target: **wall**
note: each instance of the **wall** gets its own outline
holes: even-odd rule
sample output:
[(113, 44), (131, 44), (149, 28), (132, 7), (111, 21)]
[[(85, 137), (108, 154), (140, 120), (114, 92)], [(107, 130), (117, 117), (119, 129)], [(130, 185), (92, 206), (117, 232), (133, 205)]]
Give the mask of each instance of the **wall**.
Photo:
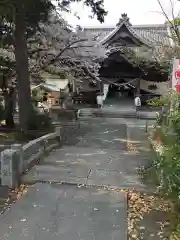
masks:
[[(142, 80), (140, 80), (140, 88), (143, 90), (153, 93), (162, 95), (168, 92), (169, 88), (169, 81), (165, 82), (157, 82)], [(149, 91), (148, 86), (152, 84), (155, 84), (157, 87), (158, 88), (154, 90), (150, 90)]]

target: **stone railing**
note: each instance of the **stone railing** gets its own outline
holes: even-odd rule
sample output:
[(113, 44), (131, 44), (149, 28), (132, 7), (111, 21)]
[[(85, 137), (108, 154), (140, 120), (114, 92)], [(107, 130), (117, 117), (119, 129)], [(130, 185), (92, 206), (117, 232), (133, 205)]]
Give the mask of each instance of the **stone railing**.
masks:
[(56, 128), (56, 131), (53, 133), (47, 134), (41, 137), (31, 141), (24, 145), (19, 144), (15, 144), (11, 146), (12, 147), (1, 152), (1, 173), (0, 171), (1, 177), (1, 185), (7, 186), (11, 188), (13, 188), (17, 186), (20, 182), (20, 178), (22, 174), (28, 170), (34, 163), (44, 157), (46, 153), (50, 151), (54, 148), (60, 145), (61, 141), (61, 135), (60, 128)]
[(62, 109), (59, 107), (54, 107), (53, 109), (52, 107), (50, 114), (52, 118), (53, 121), (57, 122), (61, 122), (65, 121), (65, 122), (69, 121), (73, 121), (73, 120), (77, 121), (78, 119), (78, 109)]

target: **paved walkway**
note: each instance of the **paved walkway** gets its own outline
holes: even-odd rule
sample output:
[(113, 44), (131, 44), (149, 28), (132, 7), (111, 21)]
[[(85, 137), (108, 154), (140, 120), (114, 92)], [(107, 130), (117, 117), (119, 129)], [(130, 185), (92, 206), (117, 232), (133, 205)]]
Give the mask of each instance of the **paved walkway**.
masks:
[(123, 188), (126, 187), (130, 188), (135, 187), (142, 190), (145, 186), (139, 180), (136, 169), (144, 163), (146, 157), (141, 153), (129, 153), (126, 151), (127, 147), (127, 135), (129, 131), (125, 122), (118, 119), (104, 119), (98, 118), (96, 119), (92, 119), (88, 121), (82, 121), (80, 125), (80, 129), (76, 135), (69, 137), (69, 141), (67, 141), (65, 146), (55, 151), (47, 157), (41, 165), (36, 166), (23, 178), (26, 183), (44, 182), (48, 181), (55, 182), (61, 182), (81, 184), (114, 186)]
[[(144, 150), (147, 146), (146, 136), (144, 134), (144, 129), (139, 128), (142, 122), (134, 120), (137, 124), (135, 128), (127, 119), (98, 118), (81, 121), (80, 127), (75, 134), (69, 135), (65, 141), (65, 145), (61, 148), (54, 151), (39, 165), (32, 168), (30, 172), (23, 178), (24, 182), (30, 184), (36, 183), (29, 187), (29, 192), (1, 216), (0, 233), (0, 240), (28, 240), (32, 239), (36, 240), (50, 239), (54, 240), (58, 239), (67, 240), (119, 240), (123, 240), (127, 239), (127, 197), (125, 192), (122, 192), (116, 188), (133, 188), (144, 190), (145, 186), (140, 180), (137, 173), (137, 168), (146, 163), (148, 153)], [(133, 152), (127, 152), (127, 141), (132, 134), (133, 142), (138, 144), (139, 153)], [(136, 129), (139, 133), (135, 135), (130, 132)], [(63, 182), (67, 184), (60, 184)]]

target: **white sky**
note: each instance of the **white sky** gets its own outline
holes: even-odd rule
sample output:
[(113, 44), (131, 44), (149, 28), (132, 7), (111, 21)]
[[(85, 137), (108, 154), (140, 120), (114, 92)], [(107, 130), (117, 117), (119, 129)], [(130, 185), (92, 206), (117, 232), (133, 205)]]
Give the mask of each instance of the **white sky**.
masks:
[[(115, 26), (120, 18), (122, 13), (127, 13), (128, 17), (130, 18), (130, 22), (134, 25), (142, 24), (157, 24), (164, 23), (166, 20), (158, 4), (157, 0), (104, 0), (105, 9), (108, 11), (108, 15), (106, 16), (104, 25), (109, 26)], [(66, 20), (73, 26), (79, 25), (84, 26), (97, 26), (101, 25), (95, 18), (90, 20), (89, 16), (91, 12), (87, 7), (83, 7), (83, 5), (79, 3), (76, 3), (71, 5), (72, 13), (70, 14), (63, 14)], [(176, 16), (180, 11), (180, 1), (177, 0), (161, 0), (161, 2), (165, 11), (171, 19), (172, 13), (171, 1), (173, 2), (174, 6), (174, 12)], [(75, 17), (73, 13), (77, 13), (80, 17), (80, 21)]]

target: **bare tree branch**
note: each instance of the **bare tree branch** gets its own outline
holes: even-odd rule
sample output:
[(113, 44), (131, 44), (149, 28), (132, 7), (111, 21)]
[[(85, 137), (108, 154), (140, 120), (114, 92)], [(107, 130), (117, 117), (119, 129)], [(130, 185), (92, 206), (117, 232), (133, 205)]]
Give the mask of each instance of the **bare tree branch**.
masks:
[(157, 0), (158, 3), (162, 11), (162, 12), (166, 18), (171, 27), (174, 31), (174, 32), (176, 35), (177, 41), (178, 39), (178, 43), (180, 46), (180, 36), (179, 31), (175, 23), (174, 9), (173, 8), (172, 0), (170, 0), (172, 13), (173, 17), (173, 24), (172, 22), (169, 18), (162, 5), (160, 0)]
[(71, 43), (70, 43), (61, 50), (52, 60), (47, 61), (44, 65), (44, 66), (41, 67), (41, 69), (45, 69), (48, 65), (52, 64), (59, 59), (60, 56), (67, 50), (75, 44), (78, 43), (87, 41), (87, 39), (80, 39), (75, 41)]

